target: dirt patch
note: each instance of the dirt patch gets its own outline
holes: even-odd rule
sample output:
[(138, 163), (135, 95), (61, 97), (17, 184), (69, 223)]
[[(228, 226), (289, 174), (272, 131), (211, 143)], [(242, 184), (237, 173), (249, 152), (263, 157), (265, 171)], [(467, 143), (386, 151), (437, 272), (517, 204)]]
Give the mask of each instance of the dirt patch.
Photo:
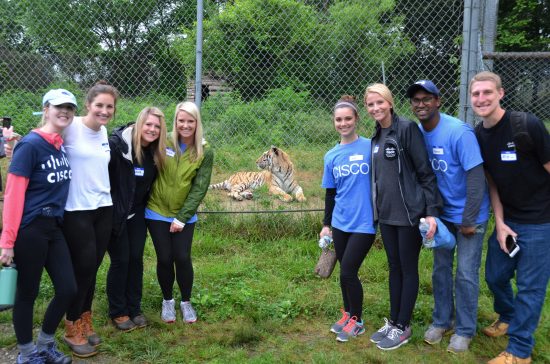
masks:
[(15, 363), (18, 352), (16, 347), (14, 346), (12, 347), (4, 348), (0, 348), (0, 363)]

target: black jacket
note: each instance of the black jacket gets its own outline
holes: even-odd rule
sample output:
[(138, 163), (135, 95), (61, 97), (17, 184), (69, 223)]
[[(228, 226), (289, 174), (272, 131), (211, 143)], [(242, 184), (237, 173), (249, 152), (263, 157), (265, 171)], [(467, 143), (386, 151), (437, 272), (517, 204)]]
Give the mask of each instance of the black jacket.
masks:
[[(409, 222), (411, 226), (418, 225), (420, 217), (427, 216), (438, 217), (443, 206), (443, 202), (437, 186), (436, 176), (433, 172), (426, 149), (424, 139), (416, 123), (393, 114), (390, 129), (385, 142), (378, 141), (381, 128), (376, 122), (376, 129), (372, 139), (372, 149), (377, 144), (382, 145), (386, 143), (392, 144), (398, 152), (399, 180), (400, 193), (407, 212)], [(375, 221), (379, 220), (376, 201), (376, 178), (374, 164), (374, 156), (372, 156), (372, 190), (373, 208)]]
[[(132, 154), (132, 137), (133, 123), (129, 123), (128, 125), (119, 127), (114, 130), (109, 138), (109, 144), (111, 152), (111, 159), (109, 165), (109, 173), (111, 189), (111, 196), (113, 204), (113, 223), (112, 236), (117, 237), (120, 233), (123, 226), (127, 219), (132, 208), (136, 185)], [(155, 168), (155, 177), (157, 172)]]

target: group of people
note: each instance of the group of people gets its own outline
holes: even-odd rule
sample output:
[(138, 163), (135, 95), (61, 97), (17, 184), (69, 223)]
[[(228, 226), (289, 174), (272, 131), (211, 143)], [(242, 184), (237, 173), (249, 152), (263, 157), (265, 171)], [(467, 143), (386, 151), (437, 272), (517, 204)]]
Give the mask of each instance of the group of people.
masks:
[[(430, 224), (426, 237), (432, 238), (442, 223), (456, 238), (455, 249), (434, 249), (432, 278), (434, 302), (432, 322), (423, 335), (425, 343), (437, 345), (445, 335), (453, 333), (446, 350), (456, 353), (467, 351), (476, 332), (479, 280), (483, 240), (492, 207), (496, 226), (488, 241), (485, 279), (494, 296), (494, 309), (499, 319), (481, 331), (490, 337), (509, 335), (508, 347), (489, 363), (530, 363), (534, 343), (533, 334), (540, 318), (550, 274), (550, 247), (545, 240), (550, 234), (550, 137), (543, 123), (532, 114), (504, 110), (500, 103), (504, 93), (499, 75), (483, 71), (470, 80), (469, 91), (472, 109), (483, 120), (476, 128), (440, 111), (441, 95), (434, 82), (424, 79), (409, 86), (406, 95), (419, 124), (396, 114), (393, 95), (386, 85), (377, 83), (367, 87), (363, 103), (376, 125), (372, 139), (358, 136), (359, 108), (352, 96), (343, 96), (333, 108), (333, 123), (341, 141), (325, 155), (322, 187), (326, 189), (324, 220), (320, 236), (332, 235), (340, 270), (340, 284), (343, 302), (342, 317), (329, 328), (341, 343), (366, 332), (363, 320), (363, 290), (358, 272), (373, 243), (379, 226), (389, 265), (389, 317), (369, 339), (381, 350), (393, 350), (407, 343), (412, 336), (411, 323), (419, 287), (418, 263), (422, 240), (418, 227), (421, 217)], [(144, 247), (148, 229), (157, 255), (157, 277), (162, 292), (161, 319), (169, 324), (177, 318), (173, 287), (176, 281), (181, 295), (180, 308), (184, 322), (192, 323), (198, 319), (190, 300), (194, 277), (191, 251), (197, 208), (208, 190), (214, 154), (204, 139), (200, 112), (193, 102), (177, 104), (171, 134), (167, 130), (164, 113), (156, 107), (143, 108), (135, 122), (116, 128), (109, 137), (105, 126), (114, 118), (119, 92), (112, 86), (100, 81), (88, 91), (85, 101), (86, 115), (76, 118), (77, 100), (71, 92), (57, 88), (44, 94), (42, 122), (14, 147), (6, 185), (0, 263), (9, 264), (15, 259), (19, 274), (13, 320), (19, 351), (16, 363), (70, 363), (72, 359), (57, 349), (54, 337), (56, 328), (65, 316), (64, 340), (76, 357), (94, 356), (101, 341), (92, 324), (92, 308), (97, 272), (107, 251), (111, 262), (106, 281), (110, 317), (116, 328), (126, 332), (149, 324), (141, 309)], [(50, 276), (55, 293), (46, 311), (36, 342), (32, 341), (33, 309), (44, 268)], [(506, 242), (511, 238), (516, 241), (520, 251), (512, 257)], [(517, 293), (513, 291), (510, 281), (516, 275)], [(11, 130), (4, 130), (4, 136), (9, 137)]]
[[(144, 246), (148, 227), (157, 253), (157, 274), (163, 297), (161, 316), (166, 323), (175, 322), (176, 314), (173, 287), (176, 280), (182, 297), (180, 305), (184, 322), (192, 323), (198, 319), (190, 301), (193, 278), (191, 249), (197, 209), (208, 188), (213, 162), (213, 152), (203, 138), (202, 122), (199, 110), (192, 101), (177, 104), (171, 133), (167, 133), (164, 113), (156, 107), (148, 107), (142, 110), (134, 123), (117, 128), (108, 136), (106, 126), (115, 116), (118, 93), (114, 87), (100, 81), (88, 91), (85, 101), (86, 116), (76, 117), (77, 101), (72, 93), (63, 89), (52, 89), (43, 96), (43, 113), (40, 125), (19, 141), (13, 150), (7, 177), (1, 241), (0, 263), (7, 264), (16, 261), (18, 273), (17, 290), (13, 312), (13, 323), (19, 351), (16, 363), (70, 363), (72, 359), (57, 349), (54, 337), (56, 328), (65, 316), (65, 332), (63, 339), (76, 357), (88, 357), (96, 354), (101, 341), (92, 324), (92, 307), (97, 273), (106, 252), (110, 255), (111, 264), (107, 276), (107, 292), (110, 318), (117, 329), (127, 331), (146, 326), (148, 322), (141, 309)], [(41, 275), (44, 268), (51, 278), (55, 293), (46, 310), (38, 337), (33, 341), (33, 307), (39, 291)], [(3, 137), (8, 138), (12, 130), (5, 129)]]
[[(406, 344), (412, 336), (411, 323), (419, 286), (418, 261), (422, 243), (419, 220), (424, 217), (430, 226), (425, 238), (432, 239), (441, 223), (455, 236), (456, 246), (452, 249), (434, 248), (432, 280), (434, 303), (431, 324), (424, 333), (424, 341), (431, 346), (440, 343), (444, 335), (451, 334), (447, 351), (454, 353), (466, 352), (476, 332), (480, 269), (484, 236), (492, 207), (496, 226), (488, 241), (485, 279), (494, 296), (494, 310), (500, 317), (481, 332), (490, 337), (509, 335), (509, 345), (489, 364), (530, 363), (534, 342), (533, 335), (539, 321), (550, 276), (550, 246), (546, 240), (550, 234), (550, 136), (542, 121), (530, 113), (504, 110), (500, 104), (504, 94), (500, 77), (486, 70), (475, 75), (469, 85), (470, 104), (482, 122), (474, 128), (460, 120), (441, 112), (441, 93), (431, 80), (419, 80), (407, 89), (406, 95), (419, 124), (397, 115), (391, 91), (383, 83), (367, 86), (363, 104), (376, 123), (371, 140), (358, 135), (359, 111), (353, 97), (344, 95), (333, 108), (333, 123), (341, 141), (325, 155), (322, 187), (326, 189), (324, 220), (320, 236), (332, 235), (336, 255), (340, 265), (340, 284), (343, 302), (342, 317), (329, 328), (341, 343), (366, 332), (362, 317), (363, 288), (358, 276), (359, 269), (373, 243), (378, 226), (389, 264), (389, 319), (385, 317), (383, 326), (369, 338), (380, 350), (392, 350)], [(506, 242), (512, 238), (520, 250), (513, 255)], [(511, 279), (516, 276), (517, 294), (512, 288)], [(455, 254), (457, 263), (453, 273)]]

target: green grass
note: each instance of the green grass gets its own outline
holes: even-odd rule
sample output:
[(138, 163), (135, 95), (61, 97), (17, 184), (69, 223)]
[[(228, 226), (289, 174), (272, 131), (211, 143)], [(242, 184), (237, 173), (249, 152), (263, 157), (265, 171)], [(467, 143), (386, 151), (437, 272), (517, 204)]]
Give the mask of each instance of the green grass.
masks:
[[(365, 293), (364, 302), (364, 316), (367, 326), (367, 334), (346, 344), (338, 344), (327, 329), (338, 318), (341, 302), (337, 268), (329, 279), (323, 280), (314, 276), (312, 272), (320, 252), (316, 244), (321, 213), (260, 215), (201, 215), (193, 246), (195, 281), (192, 299), (200, 320), (194, 325), (183, 324), (179, 315), (177, 324), (167, 325), (160, 321), (161, 292), (156, 280), (154, 251), (151, 242), (147, 242), (144, 260), (145, 265), (143, 310), (152, 323), (148, 328), (127, 333), (117, 332), (109, 322), (105, 293), (105, 276), (109, 261), (107, 256), (100, 270), (94, 304), (96, 329), (104, 340), (98, 356), (86, 361), (92, 363), (173, 363), (177, 362), (250, 363), (310, 362), (319, 363), (349, 362), (354, 363), (474, 363), (485, 362), (506, 347), (506, 338), (490, 339), (480, 334), (473, 340), (470, 352), (460, 355), (445, 353), (448, 337), (439, 345), (431, 347), (422, 342), (422, 334), (430, 322), (433, 303), (431, 281), (431, 252), (423, 249), (420, 259), (420, 290), (414, 315), (412, 343), (392, 352), (381, 352), (368, 339), (368, 335), (380, 327), (389, 310), (386, 256), (378, 241), (368, 255), (360, 271)], [(535, 338), (537, 342), (533, 356), (536, 363), (550, 362), (550, 306), (548, 297)], [(495, 319), (490, 295), (482, 278), (479, 305), (478, 329)], [(46, 305), (54, 291), (45, 273), (35, 309), (35, 325), (38, 329)], [(0, 346), (14, 348), (15, 340), (11, 326), (11, 312), (2, 312), (0, 316)], [(61, 348), (67, 352), (67, 347), (62, 343)], [(176, 289), (175, 298), (180, 299)]]

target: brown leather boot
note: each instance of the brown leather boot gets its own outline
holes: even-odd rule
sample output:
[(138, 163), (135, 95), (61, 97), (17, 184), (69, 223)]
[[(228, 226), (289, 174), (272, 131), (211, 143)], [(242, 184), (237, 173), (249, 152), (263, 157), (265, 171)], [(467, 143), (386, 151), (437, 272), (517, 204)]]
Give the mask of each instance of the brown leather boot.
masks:
[(93, 327), (92, 318), (92, 311), (85, 311), (81, 316), (82, 328), (84, 337), (86, 337), (90, 345), (96, 347), (102, 343), (101, 339), (95, 331)]
[(89, 344), (87, 338), (83, 336), (82, 327), (82, 323), (80, 319), (73, 322), (74, 321), (65, 320), (65, 334), (63, 338), (64, 341), (69, 347), (75, 356), (83, 358), (89, 357), (98, 354), (95, 348)]

